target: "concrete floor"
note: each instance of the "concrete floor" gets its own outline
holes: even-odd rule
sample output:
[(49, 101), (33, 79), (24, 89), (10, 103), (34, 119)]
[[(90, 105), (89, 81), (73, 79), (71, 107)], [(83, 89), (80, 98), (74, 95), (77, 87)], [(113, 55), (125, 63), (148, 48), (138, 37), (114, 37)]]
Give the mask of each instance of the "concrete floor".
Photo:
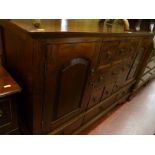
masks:
[(106, 116), (100, 120), (99, 119), (98, 123), (90, 127), (89, 129), (85, 130), (83, 134), (96, 135), (153, 135), (155, 132), (155, 80), (153, 80), (138, 93), (131, 101), (124, 104), (118, 108), (118, 107), (108, 116)]

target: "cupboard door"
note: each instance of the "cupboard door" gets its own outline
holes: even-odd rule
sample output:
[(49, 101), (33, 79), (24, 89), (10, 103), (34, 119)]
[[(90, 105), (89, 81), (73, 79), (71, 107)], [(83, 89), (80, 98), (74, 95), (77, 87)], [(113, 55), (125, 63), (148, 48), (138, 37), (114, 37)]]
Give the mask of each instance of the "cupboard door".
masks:
[(45, 95), (44, 99), (43, 126), (43, 132), (47, 132), (58, 127), (62, 124), (76, 116), (86, 109), (90, 97), (89, 76), (90, 70), (94, 70), (97, 58), (97, 46), (99, 46), (97, 42), (90, 42), (92, 43), (86, 42), (88, 43), (69, 43), (63, 44), (47, 45), (47, 53), (45, 63), (46, 67), (45, 78)]
[(66, 114), (78, 109), (83, 105), (80, 105), (84, 89), (84, 86), (86, 82), (87, 74), (89, 65), (89, 61), (86, 60), (81, 58), (74, 58), (76, 59), (72, 59), (69, 64), (60, 71), (59, 79), (58, 84), (58, 95), (56, 108), (55, 115), (55, 119), (59, 118), (65, 115)]

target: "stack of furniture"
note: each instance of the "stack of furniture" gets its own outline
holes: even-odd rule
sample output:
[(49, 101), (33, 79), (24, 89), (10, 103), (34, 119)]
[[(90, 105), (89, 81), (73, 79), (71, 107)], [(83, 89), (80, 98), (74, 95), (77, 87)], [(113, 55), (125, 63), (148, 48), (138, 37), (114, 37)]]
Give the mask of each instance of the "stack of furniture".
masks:
[(76, 21), (72, 20), (71, 19), (64, 31), (64, 26), (62, 29), (61, 20), (42, 20), (42, 26), (39, 28), (35, 28), (29, 20), (15, 20), (9, 21), (1, 19), (0, 24), (4, 32), (4, 41), (6, 57), (7, 57), (6, 68), (22, 87), (20, 110), (21, 114), (20, 117), (28, 129), (30, 134), (78, 134), (118, 104), (125, 102), (130, 97), (142, 71), (146, 67), (146, 63), (151, 55), (153, 33), (139, 32), (122, 32), (116, 30), (111, 32), (107, 32), (98, 28), (97, 26), (81, 25)]

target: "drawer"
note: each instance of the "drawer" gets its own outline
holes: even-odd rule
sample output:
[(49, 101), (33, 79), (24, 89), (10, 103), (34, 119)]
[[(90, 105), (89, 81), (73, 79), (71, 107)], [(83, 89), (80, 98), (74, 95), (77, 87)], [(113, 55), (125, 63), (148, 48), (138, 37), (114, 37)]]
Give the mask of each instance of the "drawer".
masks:
[(144, 38), (143, 40), (142, 38), (141, 44), (142, 46), (147, 48), (148, 50), (150, 47), (150, 51), (151, 50), (153, 46), (153, 42), (152, 38)]
[[(100, 69), (98, 70), (96, 75), (94, 79), (90, 81), (92, 82), (89, 83), (93, 83), (89, 85), (92, 85), (92, 89), (96, 89), (97, 92), (99, 92), (99, 94), (103, 93), (102, 95), (102, 99), (107, 97), (111, 94), (112, 90), (115, 80), (115, 78), (110, 74), (112, 74), (111, 69), (112, 68), (108, 67), (104, 69)], [(95, 97), (97, 94), (95, 92), (92, 93), (96, 94)]]
[(102, 46), (99, 58), (99, 66), (110, 64), (111, 64), (114, 59), (116, 52), (117, 49), (119, 45), (120, 41), (113, 40), (115, 41), (104, 41)]
[[(128, 58), (133, 60), (135, 58), (136, 54), (136, 50), (138, 43), (138, 41), (137, 40), (133, 40), (133, 38), (131, 39), (127, 39), (120, 42), (118, 49), (116, 53), (115, 60), (119, 60), (121, 59)], [(134, 41), (131, 41), (132, 40)]]
[(12, 110), (11, 105), (11, 100), (9, 99), (0, 99), (0, 129), (2, 125), (3, 126), (4, 126), (11, 122), (12, 112), (11, 108)]

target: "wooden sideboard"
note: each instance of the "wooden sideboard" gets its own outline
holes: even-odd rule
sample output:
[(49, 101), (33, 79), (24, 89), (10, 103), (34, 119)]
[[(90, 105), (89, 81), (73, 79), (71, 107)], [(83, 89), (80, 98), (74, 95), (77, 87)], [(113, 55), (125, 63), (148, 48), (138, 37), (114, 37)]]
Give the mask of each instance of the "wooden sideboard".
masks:
[(4, 49), (6, 57), (6, 67), (11, 74), (18, 82), (23, 89), (20, 99), (22, 103), (19, 108), (21, 113), (20, 117), (26, 125), (30, 134), (79, 134), (84, 129), (101, 117), (111, 109), (118, 104), (126, 101), (129, 97), (136, 84), (140, 74), (145, 67), (151, 53), (153, 34), (141, 32), (137, 33), (125, 32), (104, 32), (96, 28), (86, 29), (86, 27), (83, 29), (72, 25), (73, 29), (69, 27), (64, 31), (58, 28), (59, 24), (55, 24), (51, 29), (47, 22), (45, 28), (36, 29), (28, 22), (22, 22), (1, 20), (0, 25), (3, 31), (4, 45)]

